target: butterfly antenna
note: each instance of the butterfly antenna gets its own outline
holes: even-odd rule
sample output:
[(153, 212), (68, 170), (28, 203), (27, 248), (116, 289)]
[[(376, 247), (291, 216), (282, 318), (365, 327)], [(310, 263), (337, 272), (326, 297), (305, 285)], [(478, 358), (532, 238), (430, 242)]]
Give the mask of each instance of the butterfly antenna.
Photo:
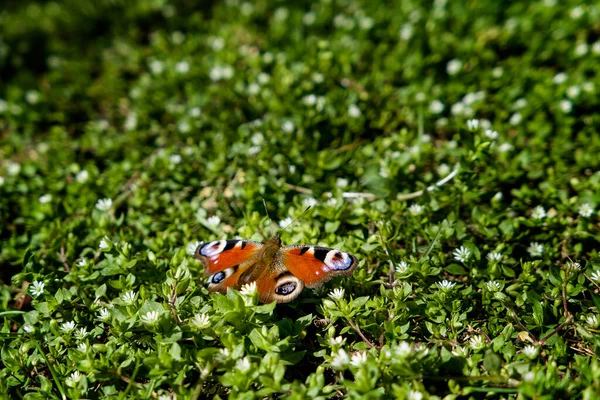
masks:
[(288, 227), (292, 225), (303, 215), (312, 207), (310, 206), (308, 206), (305, 210), (296, 217), (287, 225), (282, 229), (280, 233), (283, 233)]
[(266, 214), (267, 218), (272, 222), (272, 221), (269, 214), (266, 202), (264, 198), (262, 199)]

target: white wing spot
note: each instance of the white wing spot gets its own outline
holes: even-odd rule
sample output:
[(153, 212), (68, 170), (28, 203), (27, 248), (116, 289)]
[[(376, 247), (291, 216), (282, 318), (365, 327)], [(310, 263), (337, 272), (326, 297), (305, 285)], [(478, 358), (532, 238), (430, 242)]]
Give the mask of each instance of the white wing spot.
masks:
[(330, 250), (327, 254), (323, 263), (333, 270), (345, 270), (349, 268), (352, 264), (352, 259), (347, 253), (336, 250)]
[(200, 251), (201, 255), (206, 256), (204, 257), (209, 257), (217, 255), (221, 253), (225, 247), (227, 243), (226, 240), (219, 240), (221, 241), (217, 241), (211, 242), (205, 245)]

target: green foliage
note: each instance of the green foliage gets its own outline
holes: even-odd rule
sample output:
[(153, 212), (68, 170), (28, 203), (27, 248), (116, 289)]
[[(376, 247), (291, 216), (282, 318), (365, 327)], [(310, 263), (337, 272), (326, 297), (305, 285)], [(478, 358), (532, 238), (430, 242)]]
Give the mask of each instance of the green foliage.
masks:
[[(403, 1), (393, 5), (377, 1), (256, 2), (80, 1), (10, 3), (0, 11), (0, 129), (0, 393), (9, 398), (390, 398), (596, 398), (600, 396), (600, 266), (597, 206), (600, 202), (599, 76), (598, 5), (575, 2)], [(201, 264), (190, 256), (200, 241), (237, 237), (263, 241), (303, 212), (308, 204), (314, 206), (281, 234), (285, 244), (304, 243), (342, 248), (361, 260), (352, 278), (335, 279), (285, 305), (259, 304), (255, 289), (209, 294)], [(263, 198), (273, 222), (264, 217)]]

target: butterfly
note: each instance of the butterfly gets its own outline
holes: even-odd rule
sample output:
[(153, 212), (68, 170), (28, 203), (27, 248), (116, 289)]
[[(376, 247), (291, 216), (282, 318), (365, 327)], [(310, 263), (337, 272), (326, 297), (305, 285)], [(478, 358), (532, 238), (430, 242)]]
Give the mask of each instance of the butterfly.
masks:
[(302, 245), (283, 246), (279, 235), (277, 235), (263, 243), (243, 240), (220, 240), (198, 245), (193, 257), (203, 262), (205, 274), (209, 275), (209, 290), (215, 292), (226, 292), (228, 287), (239, 290), (245, 284), (256, 282), (260, 301), (264, 303), (275, 301), (279, 303), (287, 303), (298, 297), (304, 287), (315, 288), (337, 275), (351, 275), (358, 264), (357, 258), (351, 254), (338, 250), (318, 246)]

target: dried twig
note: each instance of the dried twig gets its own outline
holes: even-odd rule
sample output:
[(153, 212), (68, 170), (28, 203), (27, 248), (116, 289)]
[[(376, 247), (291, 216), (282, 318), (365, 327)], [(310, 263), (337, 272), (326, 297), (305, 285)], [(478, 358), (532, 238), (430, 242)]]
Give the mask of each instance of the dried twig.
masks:
[[(450, 174), (441, 180), (423, 190), (418, 191), (406, 194), (400, 194), (396, 196), (396, 200), (401, 201), (412, 199), (421, 196), (426, 192), (430, 192), (443, 185), (449, 181), (457, 175), (460, 168), (460, 164), (457, 164)], [(379, 198), (375, 194), (366, 192), (343, 192), (341, 197), (348, 199), (358, 199), (360, 198), (368, 200), (375, 200)], [(314, 195), (313, 190), (295, 185), (285, 183), (285, 186), (289, 189), (308, 195)], [(323, 194), (326, 198), (330, 198), (334, 196), (330, 191)]]

